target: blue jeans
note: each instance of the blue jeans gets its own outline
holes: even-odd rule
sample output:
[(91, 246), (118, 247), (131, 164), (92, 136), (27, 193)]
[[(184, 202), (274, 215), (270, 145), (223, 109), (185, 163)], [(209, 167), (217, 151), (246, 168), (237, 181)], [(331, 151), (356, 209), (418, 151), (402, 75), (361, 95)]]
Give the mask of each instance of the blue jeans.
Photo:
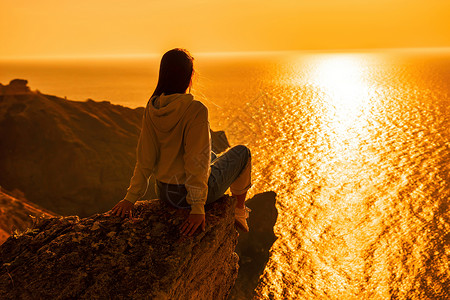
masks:
[[(244, 145), (238, 145), (228, 149), (228, 150), (218, 157), (214, 152), (211, 152), (211, 172), (208, 181), (208, 192), (206, 204), (212, 203), (222, 197), (227, 190), (245, 168), (251, 156), (250, 150)], [(186, 201), (187, 190), (183, 184), (170, 184), (161, 182), (156, 180), (157, 193), (162, 200), (168, 202), (174, 207), (187, 209), (191, 207)], [(251, 183), (246, 188), (252, 187)]]

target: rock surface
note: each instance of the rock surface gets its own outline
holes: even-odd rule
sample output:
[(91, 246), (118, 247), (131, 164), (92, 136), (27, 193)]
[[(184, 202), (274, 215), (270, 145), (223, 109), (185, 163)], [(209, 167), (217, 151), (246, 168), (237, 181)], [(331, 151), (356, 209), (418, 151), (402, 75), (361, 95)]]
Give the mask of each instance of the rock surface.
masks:
[(10, 236), (11, 232), (17, 230), (22, 231), (32, 225), (33, 221), (33, 217), (52, 217), (57, 215), (40, 207), (24, 199), (18, 199), (0, 188), (0, 245)]
[[(0, 90), (0, 158), (0, 185), (9, 190), (17, 189), (22, 191), (27, 199), (49, 210), (62, 215), (77, 215), (84, 217), (109, 210), (115, 203), (124, 197), (135, 165), (135, 153), (144, 107), (132, 109), (107, 102), (97, 102), (90, 100), (84, 102), (72, 101), (31, 91), (26, 87), (26, 80), (13, 80), (10, 85), (3, 86)], [(218, 154), (229, 146), (223, 132), (212, 133), (213, 148)], [(147, 193), (143, 199), (157, 198), (152, 178)]]
[(25, 94), (30, 92), (30, 90), (28, 86), (27, 87), (28, 82), (27, 80), (21, 79), (14, 79), (10, 81), (10, 83), (6, 86), (4, 86), (0, 84), (0, 90), (2, 93), (9, 94)]
[(235, 199), (226, 195), (212, 205), (207, 206), (206, 221), (206, 229), (203, 233), (198, 230), (194, 237), (187, 237), (179, 235), (179, 226), (188, 214), (190, 210), (177, 210), (158, 200), (144, 201), (137, 202), (133, 214), (134, 220), (99, 214), (83, 219), (74, 216), (43, 219), (22, 234), (11, 236), (0, 248), (0, 299), (140, 299), (223, 299), (227, 297), (237, 276), (238, 268), (238, 255), (234, 252), (238, 235), (234, 226), (234, 207)]

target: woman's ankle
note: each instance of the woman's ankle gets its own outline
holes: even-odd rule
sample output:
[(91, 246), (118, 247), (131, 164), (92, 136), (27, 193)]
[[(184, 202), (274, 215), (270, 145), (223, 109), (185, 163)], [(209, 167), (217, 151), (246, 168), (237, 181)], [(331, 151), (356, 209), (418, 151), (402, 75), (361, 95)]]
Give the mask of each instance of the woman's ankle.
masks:
[(244, 208), (245, 206), (245, 201), (246, 195), (247, 193), (242, 194), (240, 195), (236, 195), (232, 193), (232, 196), (236, 197), (237, 201), (236, 202), (236, 207), (239, 208)]

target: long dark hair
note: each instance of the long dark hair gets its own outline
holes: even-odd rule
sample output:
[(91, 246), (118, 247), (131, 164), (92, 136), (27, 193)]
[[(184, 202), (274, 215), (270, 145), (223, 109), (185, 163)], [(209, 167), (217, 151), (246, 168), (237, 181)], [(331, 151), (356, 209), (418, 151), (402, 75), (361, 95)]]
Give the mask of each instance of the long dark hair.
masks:
[(168, 95), (178, 93), (185, 93), (190, 84), (194, 72), (193, 65), (193, 61), (194, 59), (188, 51), (184, 49), (176, 48), (171, 50), (170, 50), (164, 54), (161, 60), (158, 81), (156, 88), (152, 96), (159, 96), (162, 94)]

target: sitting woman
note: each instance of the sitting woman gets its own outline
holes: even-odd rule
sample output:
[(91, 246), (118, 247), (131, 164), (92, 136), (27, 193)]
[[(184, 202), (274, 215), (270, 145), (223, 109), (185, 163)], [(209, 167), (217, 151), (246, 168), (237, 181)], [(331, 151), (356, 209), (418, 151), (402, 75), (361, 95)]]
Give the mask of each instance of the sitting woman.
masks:
[(238, 145), (230, 148), (218, 157), (211, 151), (211, 138), (207, 107), (190, 94), (193, 72), (193, 58), (188, 51), (181, 49), (173, 49), (164, 54), (161, 61), (157, 86), (145, 109), (137, 150), (137, 162), (125, 198), (113, 207), (112, 214), (123, 217), (130, 214), (134, 204), (146, 191), (149, 177), (154, 174), (156, 178), (157, 193), (161, 199), (178, 208), (190, 209), (189, 217), (183, 222), (180, 228), (182, 234), (191, 236), (199, 227), (205, 231), (205, 205), (220, 199), (229, 187), (233, 197), (237, 198), (235, 213), (235, 224), (245, 231), (249, 230), (246, 220), (250, 209), (244, 205), (248, 189), (252, 186), (251, 179), (251, 152), (245, 145)]

